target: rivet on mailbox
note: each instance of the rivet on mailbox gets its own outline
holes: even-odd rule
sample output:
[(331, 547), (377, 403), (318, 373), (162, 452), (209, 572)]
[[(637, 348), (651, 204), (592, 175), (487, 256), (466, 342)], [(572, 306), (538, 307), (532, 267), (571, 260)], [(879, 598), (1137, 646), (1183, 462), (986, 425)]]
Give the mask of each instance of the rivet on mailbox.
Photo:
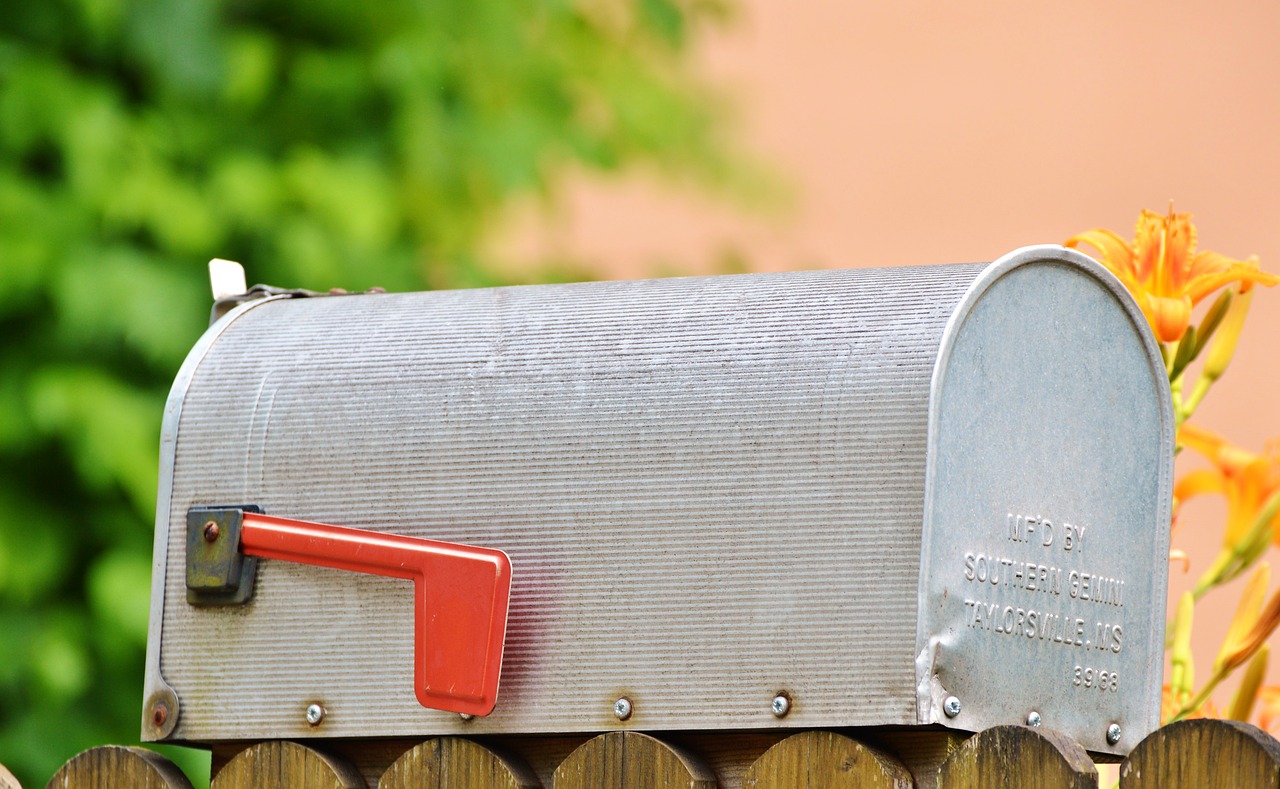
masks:
[[(1141, 312), (1114, 277), (1084, 255), (1057, 247), (1027, 247), (991, 264), (808, 272), (336, 297), (267, 289), (239, 294), (191, 352), (176, 381), (165, 412), (146, 694), (173, 707), (163, 726), (146, 718), (143, 737), (206, 743), (282, 736), (409, 737), (455, 734), (583, 734), (616, 728), (614, 702), (625, 694), (649, 731), (932, 725), (970, 731), (1040, 719), (1097, 753), (1124, 754), (1158, 725), (1174, 421), (1164, 367)], [(310, 732), (297, 712), (318, 699), (340, 712)], [(251, 501), (272, 515), (210, 505)]]

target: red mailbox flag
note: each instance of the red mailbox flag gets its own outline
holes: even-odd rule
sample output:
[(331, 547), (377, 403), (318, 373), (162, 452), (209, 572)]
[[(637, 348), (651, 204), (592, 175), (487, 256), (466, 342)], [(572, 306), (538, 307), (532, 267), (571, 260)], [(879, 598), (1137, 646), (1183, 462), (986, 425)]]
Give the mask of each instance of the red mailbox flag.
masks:
[(306, 522), (243, 512), (239, 547), (247, 555), (413, 580), (415, 588), (415, 655), (414, 692), (424, 707), (474, 715), (488, 715), (496, 704), (508, 611), (511, 580), (511, 561), (502, 551), (344, 527)]

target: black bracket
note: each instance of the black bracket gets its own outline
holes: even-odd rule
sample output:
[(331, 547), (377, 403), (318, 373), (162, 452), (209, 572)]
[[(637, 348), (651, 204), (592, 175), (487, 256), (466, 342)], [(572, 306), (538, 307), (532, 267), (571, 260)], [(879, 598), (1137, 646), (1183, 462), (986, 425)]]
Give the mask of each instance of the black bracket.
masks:
[(189, 604), (199, 606), (242, 605), (252, 597), (258, 558), (243, 555), (240, 550), (240, 535), (243, 512), (263, 513), (262, 507), (254, 505), (195, 507), (189, 509), (187, 515), (187, 542), (186, 575), (187, 599)]

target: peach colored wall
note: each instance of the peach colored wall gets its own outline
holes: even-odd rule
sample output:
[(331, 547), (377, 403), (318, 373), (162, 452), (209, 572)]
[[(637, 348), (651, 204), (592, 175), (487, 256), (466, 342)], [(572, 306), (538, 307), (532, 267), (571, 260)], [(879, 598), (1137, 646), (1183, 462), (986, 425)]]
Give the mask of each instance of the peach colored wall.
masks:
[[(1032, 3), (1009, 0), (979, 3), (789, 3), (748, 0), (736, 25), (705, 44), (700, 65), (736, 98), (745, 143), (784, 175), (793, 195), (787, 208), (767, 214), (729, 206), (639, 177), (621, 182), (576, 184), (558, 215), (515, 222), (507, 246), (516, 257), (559, 251), (594, 261), (612, 276), (643, 276), (679, 261), (687, 274), (707, 269), (725, 251), (740, 251), (755, 269), (915, 264), (988, 260), (1025, 243), (1059, 242), (1074, 232), (1102, 225), (1128, 235), (1141, 207), (1164, 211), (1170, 203), (1197, 216), (1202, 246), (1239, 258), (1256, 253), (1269, 271), (1280, 272), (1280, 88), (1280, 4), (1233, 0), (1212, 4), (1133, 2)], [(1280, 288), (1259, 293), (1233, 368), (1201, 410), (1202, 422), (1254, 450), (1280, 434), (1280, 353)], [(1171, 599), (1188, 587), (1217, 551), (1222, 507), (1208, 503), (1190, 506), (1174, 543), (1192, 554), (1191, 573), (1173, 578)], [(1202, 603), (1196, 642), (1198, 676), (1206, 676), (1238, 595), (1228, 590)]]

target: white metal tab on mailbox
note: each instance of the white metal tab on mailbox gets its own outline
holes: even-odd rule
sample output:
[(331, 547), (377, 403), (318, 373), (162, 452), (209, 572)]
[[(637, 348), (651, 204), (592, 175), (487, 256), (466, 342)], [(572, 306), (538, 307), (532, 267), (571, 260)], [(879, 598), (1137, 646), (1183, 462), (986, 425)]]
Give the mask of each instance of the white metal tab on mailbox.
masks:
[[(1009, 255), (983, 273), (962, 300), (944, 334), (932, 385), (920, 590), (921, 627), (917, 671), (921, 720), (974, 731), (1037, 717), (1044, 726), (1067, 733), (1092, 751), (1127, 752), (1158, 723), (1163, 644), (1162, 617), (1165, 603), (1173, 420), (1165, 373), (1141, 313), (1119, 283), (1098, 267), (1069, 254), (1053, 265), (1054, 251), (1037, 248)], [(1120, 741), (1106, 741), (1111, 724), (1120, 725)], [(958, 700), (959, 713), (943, 708), (949, 696)]]

